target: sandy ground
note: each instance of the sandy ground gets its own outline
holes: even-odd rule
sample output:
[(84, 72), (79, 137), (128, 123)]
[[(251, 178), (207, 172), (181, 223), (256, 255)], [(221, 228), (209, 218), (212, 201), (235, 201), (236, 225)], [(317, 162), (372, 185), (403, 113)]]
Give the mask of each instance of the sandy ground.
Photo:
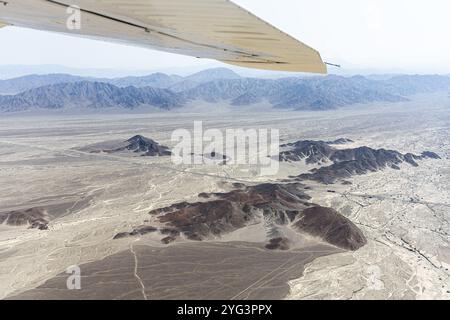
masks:
[(126, 299), (152, 300), (167, 299), (211, 300), (249, 300), (282, 299), (289, 293), (288, 281), (301, 276), (305, 265), (318, 257), (342, 251), (328, 245), (317, 245), (296, 250), (284, 251), (267, 251), (263, 246), (244, 242), (210, 243), (184, 243), (161, 248), (157, 248), (141, 244), (146, 241), (137, 241), (131, 244), (129, 250), (110, 256), (103, 260), (80, 266), (83, 273), (81, 280), (81, 290), (67, 290), (67, 274), (64, 273), (48, 281), (38, 288), (10, 298), (13, 299), (48, 299), (52, 300), (67, 299), (105, 299), (109, 300)]
[[(71, 202), (77, 204), (51, 223), (48, 232), (0, 226), (0, 298), (18, 294), (39, 286), (64, 271), (69, 266), (95, 262), (129, 250), (131, 241), (112, 241), (113, 236), (119, 232), (127, 231), (149, 219), (147, 211), (181, 201), (196, 201), (198, 193), (228, 191), (232, 182), (249, 182), (274, 181), (307, 171), (307, 165), (284, 164), (277, 176), (261, 178), (247, 171), (219, 166), (180, 167), (172, 165), (169, 158), (136, 158), (84, 153), (75, 149), (105, 140), (126, 139), (139, 133), (171, 147), (170, 132), (180, 128), (192, 129), (194, 120), (203, 120), (207, 128), (279, 128), (283, 142), (304, 139), (328, 140), (344, 137), (354, 140), (356, 145), (390, 148), (405, 152), (435, 151), (442, 156), (441, 160), (422, 161), (418, 169), (404, 165), (401, 171), (390, 170), (354, 178), (351, 186), (322, 186), (311, 183), (314, 188), (311, 194), (315, 203), (334, 207), (357, 223), (369, 239), (369, 244), (358, 252), (334, 254), (319, 258), (308, 264), (304, 276), (289, 282), (290, 290), (288, 298), (379, 299), (449, 299), (450, 185), (450, 104), (446, 95), (417, 96), (412, 102), (396, 104), (357, 106), (339, 110), (316, 113), (278, 112), (231, 112), (227, 110), (217, 114), (198, 113), (103, 115), (4, 116), (0, 121), (0, 212), (20, 207)], [(238, 233), (220, 241), (252, 241), (259, 237), (255, 234)], [(160, 239), (154, 235), (143, 238), (146, 246), (161, 248)]]

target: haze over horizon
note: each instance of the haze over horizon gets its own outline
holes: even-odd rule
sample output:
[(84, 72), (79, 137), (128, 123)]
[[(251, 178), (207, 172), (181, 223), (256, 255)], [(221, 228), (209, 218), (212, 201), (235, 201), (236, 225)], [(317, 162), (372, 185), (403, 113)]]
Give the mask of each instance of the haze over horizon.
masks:
[[(446, 15), (450, 8), (450, 2), (443, 0), (433, 0), (426, 3), (419, 0), (380, 1), (370, 0), (348, 0), (339, 3), (329, 0), (310, 1), (302, 0), (297, 1), (281, 0), (274, 4), (251, 0), (236, 0), (235, 2), (276, 26), (320, 51), (325, 61), (343, 64), (343, 70), (330, 69), (330, 73), (433, 73), (446, 74), (450, 73), (450, 42), (444, 40), (450, 27)], [(77, 69), (112, 69), (130, 73), (157, 71), (164, 71), (176, 73), (185, 73), (211, 67), (228, 66), (209, 60), (199, 60), (194, 58), (140, 48), (14, 27), (0, 28), (0, 42), (9, 44), (0, 52), (0, 70), (4, 70), (6, 66), (29, 65), (59, 65)], [(121, 72), (111, 72), (111, 76), (117, 76)]]

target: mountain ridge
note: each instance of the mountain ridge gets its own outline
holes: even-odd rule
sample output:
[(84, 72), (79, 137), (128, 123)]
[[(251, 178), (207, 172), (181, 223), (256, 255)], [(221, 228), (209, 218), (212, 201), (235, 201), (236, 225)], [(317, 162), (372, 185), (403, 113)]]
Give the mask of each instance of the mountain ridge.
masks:
[(356, 104), (375, 102), (399, 102), (408, 100), (408, 96), (419, 93), (427, 93), (448, 90), (450, 86), (450, 77), (434, 75), (424, 76), (399, 75), (380, 80), (375, 80), (360, 76), (345, 77), (333, 75), (323, 77), (267, 79), (245, 78), (227, 69), (219, 68), (200, 72), (188, 77), (172, 76), (161, 73), (157, 73), (142, 77), (130, 77), (111, 79), (86, 78), (61, 74), (53, 74), (46, 76), (33, 75), (7, 80), (0, 80), (0, 92), (21, 92), (7, 95), (0, 95), (0, 112), (19, 112), (34, 108), (41, 109), (61, 109), (75, 107), (100, 109), (115, 107), (127, 109), (149, 106), (164, 110), (179, 108), (200, 101), (211, 103), (223, 102), (235, 107), (242, 107), (267, 102), (275, 108), (298, 110), (328, 110)]
[(5, 111), (24, 111), (32, 108), (45, 109), (61, 109), (69, 107), (94, 108), (110, 108), (117, 107), (127, 109), (133, 109), (138, 107), (147, 105), (157, 107), (161, 109), (168, 109), (182, 106), (183, 102), (180, 97), (169, 90), (149, 87), (139, 88), (131, 86), (125, 88), (121, 88), (107, 83), (83, 81), (81, 82), (55, 84), (32, 89), (13, 96), (0, 96), (0, 110)]

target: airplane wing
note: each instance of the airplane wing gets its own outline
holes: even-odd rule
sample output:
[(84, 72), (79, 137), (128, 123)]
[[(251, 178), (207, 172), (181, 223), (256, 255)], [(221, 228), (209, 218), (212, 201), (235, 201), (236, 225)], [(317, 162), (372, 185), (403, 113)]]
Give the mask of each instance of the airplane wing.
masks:
[(305, 44), (295, 39), (228, 0), (8, 0), (0, 2), (0, 20), (10, 25), (64, 33), (123, 43), (202, 58), (210, 58), (234, 65), (259, 69), (319, 73), (327, 73), (327, 69), (318, 52)]

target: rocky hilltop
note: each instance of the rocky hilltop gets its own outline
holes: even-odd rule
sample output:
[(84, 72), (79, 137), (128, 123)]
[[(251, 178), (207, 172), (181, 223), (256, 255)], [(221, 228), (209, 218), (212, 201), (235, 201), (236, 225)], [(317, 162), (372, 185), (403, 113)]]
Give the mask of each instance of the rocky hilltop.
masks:
[(294, 223), (294, 227), (300, 231), (321, 239), (338, 247), (353, 251), (358, 250), (361, 246), (365, 245), (367, 241), (361, 230), (348, 219), (343, 216), (333, 209), (319, 206), (315, 206), (303, 210), (301, 217), (298, 221)]
[(30, 209), (18, 210), (7, 212), (0, 213), (0, 224), (5, 224), (9, 226), (29, 226), (29, 228), (34, 229), (47, 230), (50, 219), (47, 213), (44, 209), (40, 208), (28, 208)]
[[(164, 234), (169, 234), (171, 242), (181, 235), (193, 241), (201, 241), (221, 236), (246, 227), (252, 224), (263, 224), (267, 233), (267, 249), (273, 249), (288, 250), (291, 240), (288, 235), (283, 232), (281, 227), (286, 226), (300, 233), (318, 238), (328, 243), (347, 250), (356, 250), (366, 244), (366, 239), (360, 230), (349, 220), (332, 209), (319, 206), (309, 202), (310, 198), (306, 193), (305, 185), (299, 183), (277, 184), (268, 183), (252, 186), (243, 186), (227, 193), (205, 193), (198, 195), (206, 201), (191, 203), (185, 202), (177, 203), (167, 207), (151, 211), (150, 214), (161, 224), (166, 226)], [(141, 226), (130, 232), (118, 234), (115, 239), (127, 236), (142, 235), (142, 230), (156, 232), (155, 228), (148, 228)], [(163, 242), (167, 242), (168, 238), (164, 237)]]
[(170, 156), (171, 153), (168, 147), (161, 145), (153, 140), (140, 135), (137, 135), (125, 141), (128, 143), (125, 147), (119, 148), (113, 151), (119, 152), (126, 150), (131, 151), (137, 153), (141, 153), (145, 156)]
[(423, 160), (428, 158), (433, 159), (441, 158), (435, 153), (428, 151), (423, 152), (420, 156), (411, 153), (403, 154), (395, 150), (375, 149), (365, 146), (356, 148), (342, 149), (338, 149), (332, 146), (332, 145), (346, 140), (339, 139), (331, 142), (305, 140), (282, 145), (281, 147), (288, 150), (280, 152), (280, 161), (285, 162), (293, 162), (304, 161), (308, 164), (321, 166), (318, 168), (314, 168), (308, 173), (297, 176), (301, 180), (312, 180), (327, 184), (331, 184), (341, 179), (349, 178), (354, 175), (361, 175), (382, 170), (388, 168), (399, 170), (399, 164), (406, 163), (413, 166), (418, 166), (417, 161)]
[(172, 154), (169, 148), (153, 140), (140, 135), (137, 135), (125, 141), (117, 141), (115, 140), (98, 143), (84, 147), (78, 149), (85, 152), (94, 153), (101, 153), (101, 152), (110, 154), (115, 153), (131, 153), (138, 154), (142, 156), (169, 156)]

